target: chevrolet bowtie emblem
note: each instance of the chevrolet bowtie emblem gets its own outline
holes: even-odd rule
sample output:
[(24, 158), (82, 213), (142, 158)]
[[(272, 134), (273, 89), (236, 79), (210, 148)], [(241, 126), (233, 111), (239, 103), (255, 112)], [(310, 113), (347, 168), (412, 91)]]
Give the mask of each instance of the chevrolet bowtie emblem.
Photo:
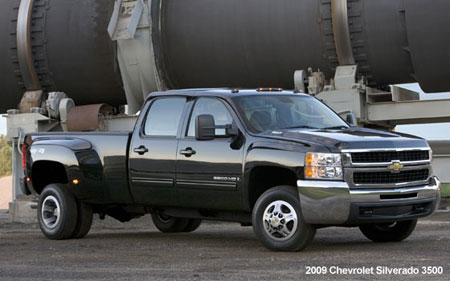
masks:
[(405, 165), (403, 165), (398, 162), (394, 162), (394, 163), (388, 166), (388, 167), (391, 171), (391, 172), (395, 173), (399, 173), (400, 171), (404, 166)]

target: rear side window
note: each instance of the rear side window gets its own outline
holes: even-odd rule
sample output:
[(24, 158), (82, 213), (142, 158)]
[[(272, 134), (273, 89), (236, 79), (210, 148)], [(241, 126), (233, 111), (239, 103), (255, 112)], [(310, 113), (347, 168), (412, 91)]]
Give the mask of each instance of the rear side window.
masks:
[(176, 137), (178, 128), (183, 111), (186, 99), (181, 97), (177, 98), (162, 98), (156, 100), (152, 103), (146, 118), (144, 129), (144, 134), (148, 136), (165, 136)]

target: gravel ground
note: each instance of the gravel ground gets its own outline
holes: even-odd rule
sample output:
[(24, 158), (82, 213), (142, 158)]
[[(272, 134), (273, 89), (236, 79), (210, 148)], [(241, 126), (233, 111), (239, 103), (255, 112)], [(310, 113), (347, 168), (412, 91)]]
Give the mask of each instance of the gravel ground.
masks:
[[(242, 227), (238, 224), (228, 223), (206, 222), (196, 232), (180, 234), (164, 234), (157, 231), (152, 224), (149, 216), (124, 224), (108, 219), (101, 221), (96, 219), (90, 233), (86, 238), (78, 240), (54, 241), (47, 240), (41, 233), (37, 225), (12, 224), (8, 222), (6, 212), (0, 212), (0, 280), (212, 280), (450, 280), (450, 212), (442, 212), (430, 219), (420, 221), (416, 230), (410, 238), (404, 242), (379, 244), (370, 242), (356, 228), (327, 228), (319, 230), (312, 244), (302, 252), (294, 253), (271, 252), (262, 247), (254, 235), (251, 227)], [(417, 274), (407, 275), (385, 274), (349, 274), (333, 275), (328, 272), (337, 268), (356, 268), (369, 270), (372, 266), (376, 272), (377, 266), (385, 266), (389, 268), (416, 268), (420, 271), (422, 266), (443, 266), (443, 275), (429, 275)], [(325, 275), (306, 275), (307, 266), (321, 266), (329, 273)]]

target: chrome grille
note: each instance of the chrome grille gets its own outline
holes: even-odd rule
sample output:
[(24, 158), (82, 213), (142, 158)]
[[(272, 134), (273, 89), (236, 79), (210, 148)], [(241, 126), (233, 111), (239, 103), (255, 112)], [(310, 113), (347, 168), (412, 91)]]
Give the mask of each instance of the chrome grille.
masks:
[(353, 163), (383, 163), (390, 162), (394, 160), (398, 160), (402, 162), (413, 161), (424, 161), (429, 160), (429, 150), (412, 150), (410, 151), (385, 151), (363, 152), (357, 152), (351, 153), (351, 158)]
[(398, 173), (393, 173), (389, 171), (377, 172), (355, 172), (353, 175), (353, 182), (356, 184), (390, 184), (405, 183), (423, 181), (427, 180), (429, 176), (429, 169), (421, 169), (419, 170), (410, 170), (402, 171)]
[(343, 151), (344, 178), (351, 188), (357, 189), (374, 188), (403, 188), (427, 184), (432, 174), (431, 161), (431, 154), (429, 149), (421, 148), (410, 148), (412, 149), (362, 150), (347, 150)]

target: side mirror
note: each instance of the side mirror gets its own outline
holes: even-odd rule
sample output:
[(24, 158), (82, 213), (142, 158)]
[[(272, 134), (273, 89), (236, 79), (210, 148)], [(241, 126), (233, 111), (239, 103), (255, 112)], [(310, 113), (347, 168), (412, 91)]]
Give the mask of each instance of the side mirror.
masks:
[(348, 113), (346, 117), (346, 119), (347, 123), (348, 123), (352, 126), (357, 126), (357, 121), (356, 117), (354, 113)]
[(203, 114), (205, 115), (199, 115), (196, 117), (195, 124), (195, 136), (196, 140), (211, 140), (215, 138), (215, 121), (213, 116), (208, 114)]

